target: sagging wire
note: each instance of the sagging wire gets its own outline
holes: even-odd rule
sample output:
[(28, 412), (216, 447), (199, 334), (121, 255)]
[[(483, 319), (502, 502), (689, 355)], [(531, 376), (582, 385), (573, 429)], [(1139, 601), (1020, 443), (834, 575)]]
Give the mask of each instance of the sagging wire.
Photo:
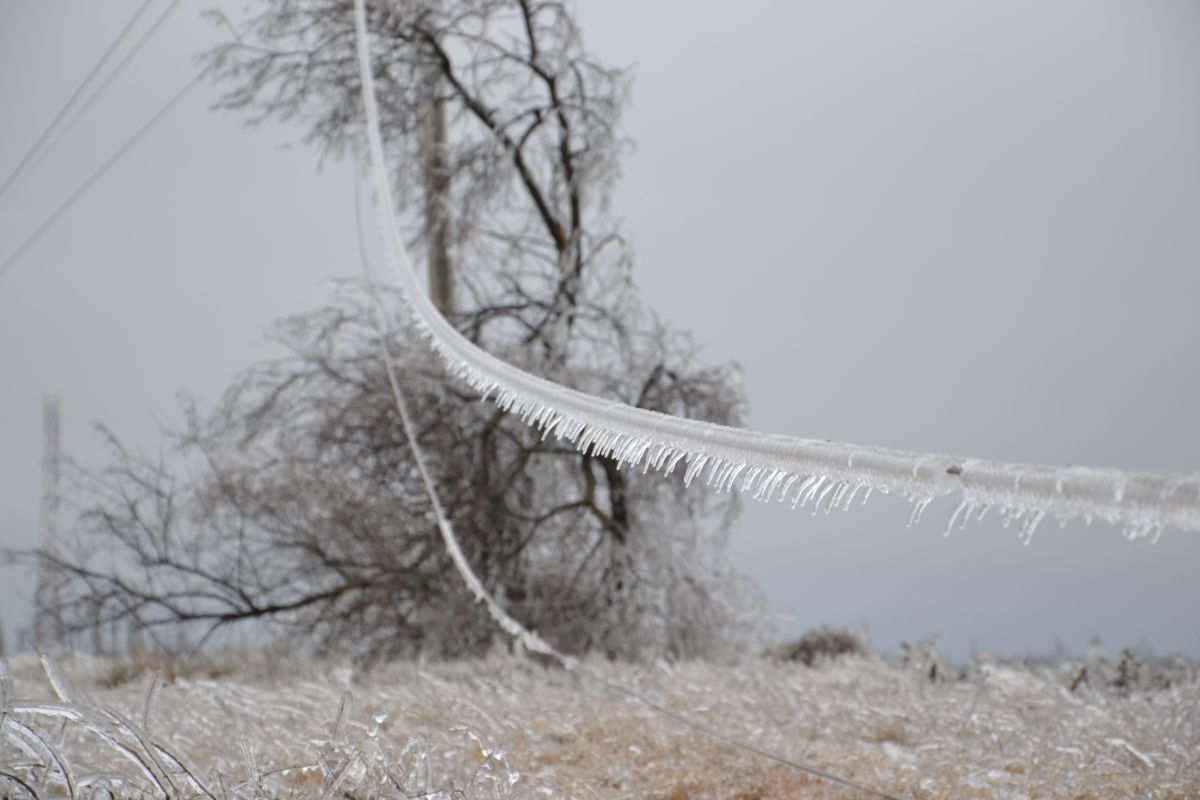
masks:
[[(579, 660), (561, 652), (507, 613), (495, 600), (472, 569), (461, 548), (441, 501), (416, 435), (417, 428), (413, 421), (406, 396), (399, 382), (388, 345), (395, 333), (380, 294), (367, 252), (363, 227), (361, 191), (357, 169), (355, 175), (355, 204), (358, 244), (362, 270), (367, 287), (382, 360), (391, 392), (412, 457), (431, 505), (440, 535), (456, 570), (477, 602), (481, 603), (501, 629), (526, 649), (552, 659), (568, 671), (625, 697), (651, 710), (716, 741), (820, 779), (858, 791), (866, 795), (887, 800), (903, 800), (897, 796), (856, 782), (819, 768), (801, 763), (716, 730), (656, 703), (635, 690), (610, 680), (590, 669)], [(362, 0), (356, 0), (356, 10), (360, 8)]]
[(387, 175), (364, 13), (357, 34), (370, 163), (384, 237), (404, 300), (418, 329), (451, 372), (503, 409), (586, 452), (615, 460), (620, 465), (650, 467), (668, 474), (679, 465), (688, 484), (699, 478), (720, 491), (738, 489), (761, 501), (775, 500), (825, 510), (849, 508), (856, 496), (879, 492), (899, 495), (912, 503), (911, 526), (935, 497), (957, 494), (960, 503), (951, 523), (978, 519), (992, 509), (1008, 524), (1015, 523), (1026, 543), (1044, 518), (1102, 520), (1121, 527), (1130, 538), (1155, 537), (1166, 527), (1200, 532), (1200, 473), (1135, 472), (1116, 469), (1010, 463), (795, 437), (730, 427), (643, 409), (580, 392), (523, 371), (469, 342), (434, 306), (419, 285), (396, 221), (396, 209)]

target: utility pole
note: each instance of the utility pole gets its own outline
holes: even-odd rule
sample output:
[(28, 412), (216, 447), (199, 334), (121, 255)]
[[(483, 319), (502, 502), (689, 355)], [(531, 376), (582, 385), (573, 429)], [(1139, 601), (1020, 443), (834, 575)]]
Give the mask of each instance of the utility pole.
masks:
[(423, 157), (425, 237), (428, 259), (429, 292), (432, 301), (443, 314), (452, 312), (454, 303), (454, 290), (452, 268), (449, 255), (451, 228), (446, 200), (449, 183), (449, 172), (446, 161), (446, 127), (444, 101), (438, 96), (439, 79), (435, 74), (427, 80), (427, 106), (421, 122), (421, 145)]
[[(43, 415), (42, 494), (40, 516), (41, 548), (52, 552), (57, 543), (59, 515), (61, 462), (60, 451), (60, 400), (57, 394), (48, 393), (43, 396)], [(63, 642), (64, 630), (60, 605), (58, 572), (44, 559), (39, 559), (37, 564), (33, 629), (33, 644), (36, 649), (45, 650)]]

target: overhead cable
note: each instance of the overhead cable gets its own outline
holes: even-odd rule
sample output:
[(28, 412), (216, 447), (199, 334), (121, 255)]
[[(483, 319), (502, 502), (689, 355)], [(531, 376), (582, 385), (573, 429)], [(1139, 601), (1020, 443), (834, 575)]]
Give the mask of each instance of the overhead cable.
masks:
[(896, 796), (843, 777), (827, 770), (794, 760), (708, 726), (652, 700), (633, 688), (604, 677), (579, 660), (563, 653), (510, 615), (489, 593), (466, 559), (441, 501), (416, 434), (417, 430), (394, 367), (388, 344), (394, 334), (366, 253), (362, 224), (361, 204), (356, 172), (356, 212), (360, 256), (364, 277), (369, 291), (382, 359), (394, 403), (400, 416), (401, 426), (423, 486), (430, 501), (436, 523), (446, 549), (456, 570), (477, 602), (483, 605), (500, 628), (529, 651), (548, 657), (579, 677), (617, 693), (711, 739), (801, 772), (882, 800), (902, 800)]
[[(401, 291), (419, 329), (450, 371), (501, 407), (551, 435), (572, 442), (579, 450), (611, 458), (622, 464), (670, 473), (680, 465), (686, 484), (699, 477), (719, 490), (739, 489), (760, 501), (777, 500), (821, 510), (844, 509), (875, 492), (900, 495), (911, 503), (910, 525), (936, 497), (954, 496), (959, 500), (946, 529), (992, 512), (1017, 527), (1027, 543), (1043, 518), (1103, 520), (1122, 528), (1130, 538), (1156, 536), (1166, 527), (1200, 532), (1200, 473), (1139, 472), (1116, 469), (1010, 463), (859, 445), (746, 430), (657, 412), (594, 396), (530, 374), (477, 347), (448, 322), (421, 289), (398, 227), (383, 155), (378, 106), (373, 95), (364, 91), (372, 171), (386, 243)], [(369, 64), (361, 65), (363, 89), (370, 84)]]
[(110, 169), (148, 132), (168, 114), (202, 79), (203, 74), (197, 74), (175, 94), (127, 140), (82, 184), (0, 265), (0, 279), (10, 269), (27, 250), (31, 247)]
[[(152, 2), (154, 0), (144, 0), (118, 34), (67, 100), (60, 108), (32, 146), (0, 186), (0, 197), (1, 199), (12, 184), (43, 146), (59, 123), (116, 50), (118, 46)], [(107, 82), (112, 79), (112, 74), (97, 92), (102, 91)]]
[(96, 89), (71, 116), (32, 163), (27, 173), (37, 168), (40, 163), (86, 114), (107, 89), (137, 55), (143, 47), (158, 30), (163, 23), (180, 4), (182, 0), (173, 0), (152, 23)]

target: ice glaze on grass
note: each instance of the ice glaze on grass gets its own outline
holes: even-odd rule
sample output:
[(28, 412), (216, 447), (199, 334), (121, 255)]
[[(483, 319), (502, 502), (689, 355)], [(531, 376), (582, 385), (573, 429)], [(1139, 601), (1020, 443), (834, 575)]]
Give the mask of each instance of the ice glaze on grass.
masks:
[[(719, 744), (565, 672), (506, 654), (483, 660), (440, 664), (394, 663), (364, 673), (344, 664), (299, 660), (216, 660), (171, 665), (145, 719), (144, 734), (168, 753), (181, 756), (216, 797), (350, 796), (513, 797), (695, 798), (850, 797), (851, 793)], [(1200, 684), (1192, 664), (1178, 667), (1168, 680), (1115, 689), (1095, 664), (1090, 678), (1069, 689), (1079, 664), (1032, 668), (982, 661), (945, 680), (931, 681), (928, 672), (874, 656), (854, 657), (816, 668), (760, 657), (736, 664), (633, 665), (594, 661), (589, 667), (722, 731), (902, 796), (973, 798), (1200, 797)], [(77, 657), (59, 662), (75, 703), (95, 709), (106, 706), (140, 726), (153, 671), (123, 662)], [(113, 788), (121, 796), (164, 794), (130, 760), (105, 747), (79, 723), (67, 720), (58, 752), (81, 789)], [(17, 657), (10, 706), (54, 696), (36, 658)], [(9, 719), (33, 725), (54, 745), (62, 719), (10, 708)], [(20, 765), (31, 760), (9, 741), (0, 742), (0, 771), (28, 774)], [(56, 770), (47, 777), (51, 795), (66, 790)], [(200, 792), (177, 776), (181, 797)]]

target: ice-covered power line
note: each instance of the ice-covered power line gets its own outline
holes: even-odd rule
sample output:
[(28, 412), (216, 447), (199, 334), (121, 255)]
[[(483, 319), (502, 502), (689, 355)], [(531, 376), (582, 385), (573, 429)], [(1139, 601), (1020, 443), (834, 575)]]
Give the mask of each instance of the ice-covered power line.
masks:
[(0, 265), (0, 279), (7, 270), (55, 224), (70, 208), (84, 194), (152, 128), (166, 116), (199, 82), (204, 75), (198, 74), (178, 91), (128, 139), (82, 184)]
[[(400, 416), (403, 432), (408, 442), (418, 473), (431, 504), (437, 526), (452, 562), (476, 601), (483, 604), (498, 625), (507, 633), (531, 651), (554, 658), (568, 668), (575, 667), (574, 660), (561, 654), (537, 635), (512, 618), (490, 595), (467, 561), (457, 540), (416, 437), (416, 426), (412, 419), (406, 398), (398, 380), (387, 345), (392, 333), (384, 306), (378, 292), (377, 284), (366, 253), (359, 196), (356, 183), (356, 214), (361, 265), (370, 295), (373, 316), (379, 339), (382, 359), (394, 403)], [(362, 1), (357, 0), (356, 9)]]
[[(477, 602), (482, 604), (499, 627), (530, 651), (549, 657), (577, 675), (600, 685), (715, 740), (802, 772), (883, 800), (900, 800), (898, 797), (761, 748), (698, 722), (649, 699), (636, 690), (605, 678), (559, 650), (507, 613), (487, 590), (466, 559), (443, 506), (417, 437), (417, 427), (413, 421), (405, 394), (398, 379), (388, 347), (393, 334), (366, 251), (362, 225), (361, 205), (356, 173), (356, 216), (361, 265), (369, 292), (383, 363), (394, 403), (400, 416), (402, 429), (427, 496), (445, 547), (456, 570)], [(356, 0), (356, 23), (359, 34), (359, 58), (364, 70), (363, 96), (373, 96), (366, 41), (363, 0)]]
[[(144, 0), (137, 9), (68, 99), (59, 109), (51, 121), (0, 186), (0, 199), (2, 199), (15, 180), (22, 174), (33, 158), (41, 152), (49, 138), (70, 109), (115, 52), (117, 48), (154, 0)], [(92, 100), (101, 93), (128, 60), (128, 56), (105, 80), (93, 95)], [(135, 51), (156, 28), (163, 18), (164, 14), (154, 24), (151, 28), (134, 47)]]
[[(773, 499), (816, 510), (844, 508), (876, 491), (900, 495), (912, 503), (911, 521), (917, 520), (930, 501), (943, 496), (957, 496), (958, 502), (948, 526), (963, 525), (992, 511), (1018, 527), (1027, 542), (1043, 518), (1103, 520), (1122, 528), (1131, 538), (1156, 535), (1167, 527), (1200, 532), (1200, 473), (1165, 473), (1007, 463), (763, 433), (672, 416), (585, 394), (524, 372), (473, 345), (443, 317), (420, 288), (396, 222), (396, 212), (384, 163), (376, 98), (364, 92), (372, 170), (387, 247), (404, 297), (421, 331), (452, 372), (499, 405), (549, 434), (573, 442), (577, 447), (630, 465), (669, 473), (681, 466), (687, 484), (699, 477), (720, 490), (739, 489), (764, 502)], [(364, 87), (371, 75), (363, 68)]]

